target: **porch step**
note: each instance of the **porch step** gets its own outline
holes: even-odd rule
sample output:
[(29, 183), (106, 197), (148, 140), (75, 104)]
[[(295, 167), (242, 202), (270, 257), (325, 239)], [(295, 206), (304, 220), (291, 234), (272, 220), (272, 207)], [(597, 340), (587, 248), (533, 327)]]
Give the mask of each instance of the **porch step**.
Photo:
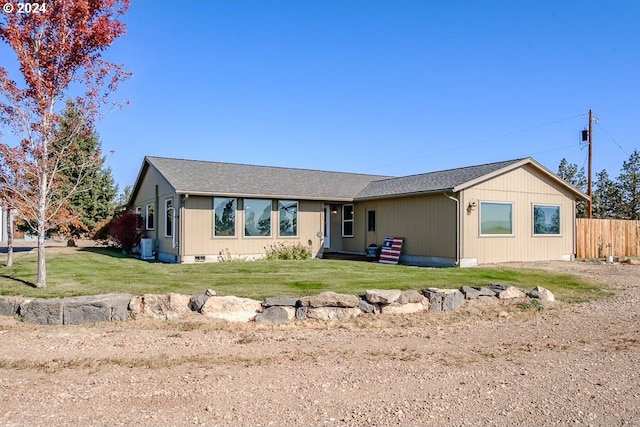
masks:
[(377, 257), (368, 257), (364, 254), (357, 254), (334, 252), (323, 252), (322, 259), (337, 260), (365, 261), (366, 262), (376, 262), (378, 261)]

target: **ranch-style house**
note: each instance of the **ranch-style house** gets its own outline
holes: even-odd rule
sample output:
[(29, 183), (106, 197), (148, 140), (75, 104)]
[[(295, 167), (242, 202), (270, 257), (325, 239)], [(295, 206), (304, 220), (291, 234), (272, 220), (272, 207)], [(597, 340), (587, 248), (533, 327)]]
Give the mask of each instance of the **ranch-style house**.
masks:
[(401, 262), (416, 265), (464, 267), (496, 262), (551, 260), (571, 260), (576, 252), (575, 233), (576, 202), (589, 198), (530, 157), (400, 177), (396, 177), (155, 157), (148, 156), (144, 159), (130, 198), (129, 208), (143, 217), (148, 255), (163, 262), (181, 263), (214, 262), (226, 257), (254, 259), (264, 256), (266, 247), (281, 242), (308, 246), (316, 258), (328, 252), (364, 254), (369, 246), (381, 246), (386, 236), (404, 237)]

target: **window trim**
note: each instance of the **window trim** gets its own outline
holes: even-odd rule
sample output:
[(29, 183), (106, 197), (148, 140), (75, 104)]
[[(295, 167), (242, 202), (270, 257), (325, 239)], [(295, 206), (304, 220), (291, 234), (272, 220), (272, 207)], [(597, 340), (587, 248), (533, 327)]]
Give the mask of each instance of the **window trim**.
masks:
[[(342, 225), (341, 229), (342, 233), (342, 237), (347, 237), (351, 238), (354, 237), (355, 225), (355, 208), (354, 204), (343, 204), (342, 207)], [(345, 223), (351, 223), (351, 235), (345, 233)], [(351, 209), (351, 219), (345, 219), (345, 213), (350, 205)]]
[[(250, 239), (255, 239), (253, 238), (262, 239), (267, 239), (272, 238), (273, 232), (273, 199), (251, 198), (243, 198), (243, 237)], [(268, 202), (270, 210), (269, 219), (269, 235), (247, 235), (246, 231), (247, 219), (247, 201), (261, 201)]]
[[(172, 238), (175, 233), (175, 209), (173, 206), (173, 198), (167, 198), (164, 200), (165, 210), (165, 231), (164, 238)], [(168, 218), (169, 220), (169, 211), (172, 210), (173, 212), (171, 216), (171, 228), (168, 227), (169, 223)], [(167, 206), (170, 202), (171, 206)]]
[[(299, 209), (300, 205), (299, 200), (285, 199), (278, 199), (278, 237), (283, 238), (299, 238), (299, 230), (298, 217)], [(296, 219), (295, 228), (295, 235), (283, 235), (281, 225), (281, 217), (280, 213), (281, 211), (280, 204), (283, 202), (291, 202), (296, 204), (295, 221)]]
[[(145, 229), (148, 230), (155, 230), (155, 222), (156, 224), (155, 218), (155, 202), (150, 203), (146, 204), (145, 209)], [(153, 226), (149, 227), (149, 209), (150, 205), (152, 208), (151, 217), (152, 225)]]
[[(213, 238), (218, 239), (232, 239), (238, 237), (238, 223), (237, 219), (238, 205), (238, 198), (234, 197), (214, 196), (213, 199)], [(234, 212), (233, 224), (234, 224), (233, 235), (216, 235), (216, 209), (217, 205), (216, 203), (216, 199), (233, 200), (234, 202), (233, 210)]]
[[(478, 230), (480, 237), (511, 237), (515, 236), (515, 226), (514, 209), (515, 203), (508, 201), (495, 201), (485, 200), (483, 201), (479, 201)], [(511, 232), (509, 233), (482, 233), (483, 208), (483, 204), (502, 205), (509, 205), (511, 208), (510, 220)]]
[[(561, 218), (562, 220), (561, 211), (562, 208), (560, 204), (532, 203), (531, 218), (532, 236), (537, 237), (561, 237), (562, 235)], [(535, 211), (536, 207), (557, 208), (558, 214), (558, 233), (536, 233), (535, 228)]]

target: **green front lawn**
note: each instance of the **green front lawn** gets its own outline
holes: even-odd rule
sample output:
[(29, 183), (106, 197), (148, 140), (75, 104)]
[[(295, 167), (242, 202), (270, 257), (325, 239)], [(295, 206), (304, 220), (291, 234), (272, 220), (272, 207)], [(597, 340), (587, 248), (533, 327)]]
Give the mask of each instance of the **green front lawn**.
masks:
[(363, 295), (366, 289), (423, 289), (427, 287), (458, 288), (463, 285), (479, 286), (493, 283), (510, 284), (527, 289), (540, 285), (550, 290), (562, 301), (580, 302), (606, 297), (610, 293), (602, 286), (568, 274), (554, 274), (547, 271), (522, 269), (468, 268), (442, 268), (436, 269), (336, 260), (276, 261), (235, 262), (179, 265), (147, 262), (124, 256), (117, 251), (106, 249), (47, 248), (47, 288), (35, 289), (37, 255), (35, 251), (15, 254), (13, 267), (0, 266), (0, 295), (20, 295), (28, 297), (59, 297), (111, 293), (129, 293), (135, 295), (150, 293), (159, 294), (173, 292), (184, 294), (202, 293), (210, 287), (220, 295), (233, 295), (258, 299), (270, 296), (303, 296), (328, 291), (357, 295)]

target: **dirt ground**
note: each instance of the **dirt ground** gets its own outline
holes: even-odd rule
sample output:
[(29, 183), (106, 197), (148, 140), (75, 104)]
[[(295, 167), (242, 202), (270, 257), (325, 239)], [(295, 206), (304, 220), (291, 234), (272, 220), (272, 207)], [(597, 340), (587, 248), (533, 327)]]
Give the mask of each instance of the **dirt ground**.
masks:
[(640, 266), (551, 262), (525, 265), (589, 276), (607, 284), (617, 294), (610, 299), (575, 306), (557, 302), (539, 311), (512, 306), (466, 307), (456, 312), (365, 318), (328, 324), (308, 321), (284, 326), (232, 325), (195, 316), (178, 321), (142, 321), (84, 326), (40, 326), (18, 323), (13, 317), (0, 319), (0, 426), (60, 426), (64, 425), (135, 426), (463, 426), (566, 425), (623, 426), (640, 425)]

